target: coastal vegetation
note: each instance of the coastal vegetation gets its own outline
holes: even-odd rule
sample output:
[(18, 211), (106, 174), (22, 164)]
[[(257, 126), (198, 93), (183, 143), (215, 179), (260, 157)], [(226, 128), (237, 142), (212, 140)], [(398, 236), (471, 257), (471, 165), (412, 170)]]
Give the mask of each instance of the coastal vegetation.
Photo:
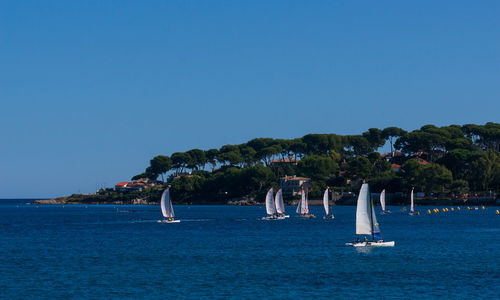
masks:
[[(210, 202), (219, 203), (238, 198), (261, 198), (269, 187), (279, 188), (279, 179), (287, 174), (311, 178), (312, 186), (310, 198), (319, 198), (327, 185), (337, 191), (356, 191), (363, 180), (370, 182), (372, 192), (385, 189), (389, 192), (408, 192), (411, 188), (429, 195), (444, 195), (449, 198), (462, 197), (467, 194), (492, 193), (500, 191), (500, 124), (490, 122), (483, 125), (468, 124), (443, 126), (427, 125), (409, 132), (397, 127), (390, 127), (383, 129), (371, 128), (359, 135), (309, 134), (299, 138), (290, 139), (256, 138), (240, 145), (224, 145), (218, 149), (196, 149), (153, 157), (143, 173), (136, 175), (131, 179), (147, 178), (161, 181), (171, 186), (174, 201), (184, 203)], [(379, 152), (383, 145), (391, 151), (385, 154)]]

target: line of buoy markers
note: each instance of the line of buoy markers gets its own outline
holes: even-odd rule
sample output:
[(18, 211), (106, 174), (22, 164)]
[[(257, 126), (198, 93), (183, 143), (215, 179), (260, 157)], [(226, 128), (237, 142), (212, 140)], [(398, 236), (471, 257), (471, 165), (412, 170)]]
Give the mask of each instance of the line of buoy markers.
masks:
[[(440, 211), (440, 209), (436, 208), (433, 209), (429, 209), (427, 210), (427, 214), (432, 214), (432, 212), (437, 213), (441, 212)], [(450, 209), (446, 208), (442, 208), (441, 211), (444, 212), (453, 211), (455, 210), (452, 206)], [(469, 206), (467, 206), (467, 210), (477, 210), (480, 208), (476, 207), (472, 208)], [(462, 210), (461, 209), (461, 207), (459, 206), (455, 209), (458, 211)], [(481, 206), (481, 209), (484, 210), (486, 209), (485, 206)], [(495, 211), (496, 214), (500, 214), (500, 211), (498, 210)]]

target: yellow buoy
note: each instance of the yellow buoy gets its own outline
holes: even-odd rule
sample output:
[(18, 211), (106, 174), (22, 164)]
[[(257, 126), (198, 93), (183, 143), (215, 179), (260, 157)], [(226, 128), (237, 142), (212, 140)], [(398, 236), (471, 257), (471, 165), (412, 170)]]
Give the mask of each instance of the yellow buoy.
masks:
[(500, 214), (499, 210), (496, 210), (496, 214)]
[(442, 211), (445, 212), (445, 209), (443, 207)]
[(451, 211), (454, 211), (454, 208), (452, 206)]
[(457, 210), (460, 210), (462, 208), (458, 207), (457, 206)]
[(431, 214), (431, 211), (429, 210), (426, 212), (429, 214)]
[(485, 208), (485, 206), (482, 206), (483, 211)]
[(470, 210), (471, 209), (468, 205), (467, 209)]

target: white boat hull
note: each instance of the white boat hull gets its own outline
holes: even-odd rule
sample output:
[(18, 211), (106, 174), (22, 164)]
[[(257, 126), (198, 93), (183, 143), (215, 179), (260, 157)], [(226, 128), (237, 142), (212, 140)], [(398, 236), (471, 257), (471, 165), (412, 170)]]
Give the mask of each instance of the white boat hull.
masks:
[(393, 247), (395, 246), (395, 242), (393, 241), (387, 241), (389, 242), (383, 241), (369, 241), (365, 242), (358, 242), (346, 243), (347, 246), (362, 247)]
[(158, 220), (158, 223), (179, 223), (182, 221), (178, 220), (170, 220), (172, 221), (166, 220)]
[(334, 215), (327, 215), (329, 216), (324, 216), (323, 219), (334, 219)]
[(262, 220), (282, 220), (290, 217), (289, 215), (285, 215), (283, 216), (271, 216), (263, 217)]

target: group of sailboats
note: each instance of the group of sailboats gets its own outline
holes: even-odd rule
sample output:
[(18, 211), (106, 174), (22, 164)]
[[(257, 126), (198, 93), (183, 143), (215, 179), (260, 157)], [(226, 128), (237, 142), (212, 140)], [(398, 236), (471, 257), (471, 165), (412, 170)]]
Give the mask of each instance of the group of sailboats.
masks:
[(278, 190), (273, 201), (273, 188), (270, 188), (267, 193), (265, 202), (266, 206), (266, 210), (267, 216), (262, 219), (267, 220), (279, 220), (289, 218), (289, 215), (285, 215), (285, 209), (282, 191), (282, 189)]
[[(381, 239), (379, 223), (377, 221), (372, 199), (371, 200), (368, 184), (364, 183), (358, 195), (356, 213), (356, 235), (360, 235), (364, 236), (362, 240), (359, 237), (355, 242), (345, 243), (349, 246), (360, 247), (391, 247), (395, 245), (395, 241), (385, 241)], [(262, 219), (268, 220), (275, 220), (288, 218), (289, 216), (285, 214), (285, 208), (283, 198), (282, 189), (279, 189), (273, 200), (273, 190), (271, 187), (266, 194), (266, 208), (267, 216)], [(174, 219), (174, 212), (170, 195), (170, 190), (168, 187), (162, 194), (160, 203), (162, 214), (165, 219), (157, 221), (161, 223), (178, 223), (181, 221)], [(297, 213), (304, 217), (315, 217), (309, 211), (308, 204), (307, 189), (302, 189), (301, 199), (297, 208)], [(329, 206), (329, 189), (327, 188), (324, 193), (323, 198), (323, 204), (326, 214), (325, 218), (333, 218), (333, 214), (330, 215)], [(380, 197), (382, 208), (382, 212), (389, 213), (385, 209), (385, 190), (383, 190)], [(414, 210), (413, 197), (413, 188), (411, 194), (411, 210), (410, 214), (419, 214)], [(371, 237), (371, 241), (366, 237)]]

